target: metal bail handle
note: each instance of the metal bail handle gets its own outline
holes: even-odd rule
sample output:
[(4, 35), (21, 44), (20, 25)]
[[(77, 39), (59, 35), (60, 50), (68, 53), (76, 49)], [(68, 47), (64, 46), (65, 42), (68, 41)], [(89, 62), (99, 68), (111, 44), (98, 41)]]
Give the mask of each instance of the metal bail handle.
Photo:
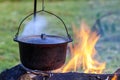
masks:
[(63, 24), (65, 28), (67, 35), (69, 39), (69, 42), (73, 41), (72, 40), (71, 36), (69, 35), (68, 30), (66, 26), (64, 21), (58, 16), (48, 11), (44, 10), (44, 0), (41, 1), (43, 1), (42, 4), (42, 10), (38, 11), (36, 11), (36, 0), (35, 0), (34, 7), (34, 12), (25, 17), (20, 23), (18, 27), (18, 30), (15, 36), (15, 38), (16, 40), (19, 34), (20, 28), (22, 24), (26, 19), (32, 15), (34, 15), (34, 20), (36, 16), (36, 13), (43, 12), (45, 12), (54, 16), (58, 18)]

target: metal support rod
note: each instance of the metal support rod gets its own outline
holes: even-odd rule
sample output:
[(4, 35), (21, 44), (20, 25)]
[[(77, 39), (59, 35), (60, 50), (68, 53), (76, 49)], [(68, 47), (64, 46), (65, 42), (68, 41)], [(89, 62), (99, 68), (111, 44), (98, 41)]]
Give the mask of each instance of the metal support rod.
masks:
[[(36, 17), (37, 7), (37, 0), (34, 0), (34, 21)], [(44, 0), (42, 0), (42, 10), (43, 12), (45, 7), (44, 6)]]
[(34, 0), (34, 21), (36, 17), (37, 5), (37, 0)]

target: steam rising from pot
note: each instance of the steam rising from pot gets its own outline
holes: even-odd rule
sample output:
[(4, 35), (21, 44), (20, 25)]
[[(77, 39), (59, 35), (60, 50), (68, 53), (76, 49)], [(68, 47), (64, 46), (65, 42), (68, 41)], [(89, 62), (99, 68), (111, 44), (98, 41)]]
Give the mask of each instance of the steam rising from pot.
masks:
[(26, 24), (22, 33), (21, 36), (25, 36), (38, 35), (42, 34), (43, 29), (47, 26), (47, 21), (45, 17), (46, 16), (39, 16), (37, 15), (35, 19), (33, 19)]

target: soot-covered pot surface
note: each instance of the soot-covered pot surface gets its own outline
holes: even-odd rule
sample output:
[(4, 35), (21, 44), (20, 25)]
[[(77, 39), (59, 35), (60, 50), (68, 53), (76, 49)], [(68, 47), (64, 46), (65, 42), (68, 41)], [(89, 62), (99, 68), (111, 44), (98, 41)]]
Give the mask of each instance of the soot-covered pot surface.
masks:
[(15, 42), (16, 40), (19, 44), (20, 55), (20, 59), (23, 65), (28, 68), (35, 70), (35, 69), (44, 71), (53, 70), (59, 68), (64, 64), (66, 57), (67, 43), (72, 41), (69, 39), (67, 39), (63, 37), (51, 35), (40, 34), (42, 35), (27, 36), (15, 38)]

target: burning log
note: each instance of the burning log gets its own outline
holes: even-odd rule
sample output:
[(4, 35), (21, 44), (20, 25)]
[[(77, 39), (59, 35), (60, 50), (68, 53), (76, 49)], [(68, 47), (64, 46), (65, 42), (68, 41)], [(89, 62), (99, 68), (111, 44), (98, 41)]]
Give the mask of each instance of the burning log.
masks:
[[(70, 72), (66, 73), (52, 73), (52, 75), (53, 76), (49, 77), (46, 76), (47, 79), (48, 77), (48, 80), (112, 80), (112, 79), (114, 75), (115, 74), (95, 74), (83, 73), (73, 72)], [(36, 75), (32, 73), (26, 73), (28, 72), (19, 65), (16, 66), (10, 69), (8, 69), (4, 71), (0, 74), (0, 80), (44, 80), (45, 77), (44, 77), (40, 75)], [(120, 80), (120, 74), (116, 74), (117, 76), (117, 80)]]

